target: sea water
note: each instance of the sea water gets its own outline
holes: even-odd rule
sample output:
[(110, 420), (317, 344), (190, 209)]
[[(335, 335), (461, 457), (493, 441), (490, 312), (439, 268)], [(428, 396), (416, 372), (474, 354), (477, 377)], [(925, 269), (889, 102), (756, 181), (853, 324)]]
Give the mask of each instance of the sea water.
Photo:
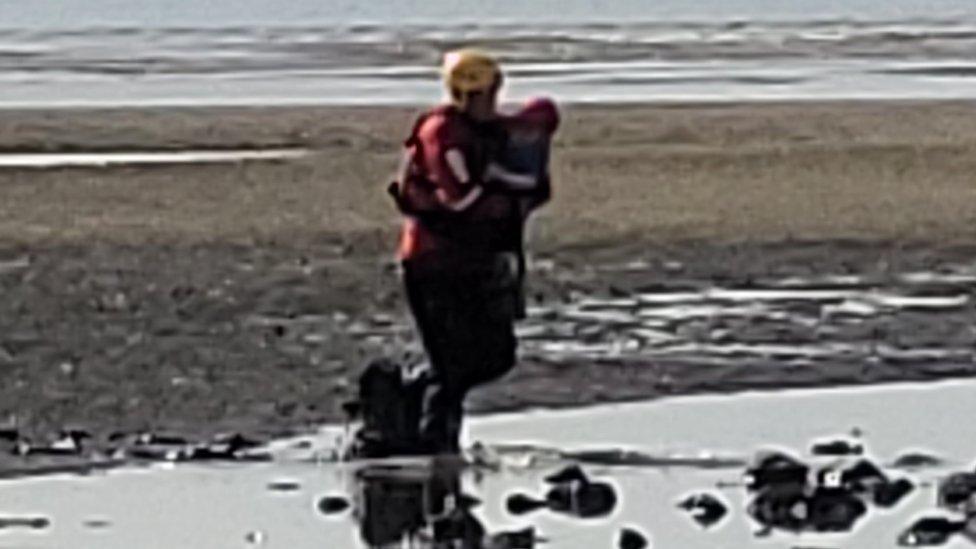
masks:
[(566, 102), (761, 100), (819, 98), (972, 98), (976, 90), (976, 4), (968, 0), (827, 0), (805, 1), (735, 0), (664, 0), (659, 2), (574, 0), (527, 2), (478, 1), (370, 2), (310, 0), (233, 2), (162, 0), (43, 0), (28, 2), (0, 1), (0, 107), (157, 104), (427, 104), (441, 95), (436, 66), (443, 51), (466, 44), (484, 47), (500, 55), (510, 76), (507, 93), (514, 98), (544, 93)]

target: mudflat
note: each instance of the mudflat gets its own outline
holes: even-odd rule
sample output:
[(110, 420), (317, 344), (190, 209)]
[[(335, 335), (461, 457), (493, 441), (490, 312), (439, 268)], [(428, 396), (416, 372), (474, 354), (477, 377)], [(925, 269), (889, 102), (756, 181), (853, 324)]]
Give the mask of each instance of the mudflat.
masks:
[[(812, 102), (708, 105), (575, 106), (566, 109), (553, 156), (554, 200), (532, 220), (531, 317), (522, 328), (524, 357), (514, 374), (474, 396), (473, 411), (569, 405), (679, 393), (970, 376), (974, 373), (972, 321), (976, 263), (976, 102)], [(419, 109), (293, 107), (122, 110), (0, 111), (0, 152), (74, 152), (305, 147), (310, 153), (299, 159), (200, 165), (162, 165), (1, 170), (0, 183), (0, 424), (33, 441), (50, 440), (66, 427), (92, 432), (92, 447), (106, 447), (113, 432), (158, 431), (203, 439), (228, 430), (267, 438), (341, 418), (340, 403), (354, 395), (357, 371), (370, 356), (417, 352), (392, 257), (399, 217), (383, 190), (397, 163), (400, 145)]]

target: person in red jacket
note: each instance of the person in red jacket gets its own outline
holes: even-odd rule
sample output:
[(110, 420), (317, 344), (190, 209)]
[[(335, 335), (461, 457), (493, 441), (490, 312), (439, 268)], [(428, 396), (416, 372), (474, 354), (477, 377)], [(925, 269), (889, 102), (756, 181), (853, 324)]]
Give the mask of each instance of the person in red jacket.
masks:
[[(406, 151), (397, 182), (390, 189), (405, 217), (398, 247), (408, 302), (430, 362), (429, 379), (424, 396), (419, 431), (423, 453), (458, 453), (464, 398), (473, 387), (497, 379), (514, 367), (516, 347), (514, 320), (521, 316), (522, 228), (528, 212), (545, 202), (549, 197), (548, 173), (536, 168), (519, 170), (518, 143), (508, 136), (545, 135), (542, 144), (546, 149), (554, 124), (527, 123), (535, 118), (502, 117), (496, 110), (497, 94), (504, 78), (496, 60), (478, 51), (462, 50), (445, 55), (444, 77), (451, 101), (420, 116), (406, 143)], [(541, 110), (551, 107), (551, 119), (556, 111), (550, 101)]]

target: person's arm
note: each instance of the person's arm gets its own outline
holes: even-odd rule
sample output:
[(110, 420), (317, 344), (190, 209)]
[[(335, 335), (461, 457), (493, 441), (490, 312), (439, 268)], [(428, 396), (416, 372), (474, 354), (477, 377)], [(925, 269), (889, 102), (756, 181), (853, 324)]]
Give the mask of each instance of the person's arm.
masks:
[(540, 185), (540, 178), (534, 174), (528, 173), (520, 173), (509, 170), (495, 162), (490, 162), (486, 170), (485, 179), (494, 183), (500, 184), (502, 190), (517, 191), (533, 191)]
[(442, 181), (452, 183), (448, 185), (440, 185), (435, 194), (439, 202), (449, 210), (457, 212), (466, 210), (474, 204), (483, 192), (483, 187), (473, 182), (462, 152), (456, 148), (451, 148), (444, 153), (444, 166), (446, 173), (442, 173)]

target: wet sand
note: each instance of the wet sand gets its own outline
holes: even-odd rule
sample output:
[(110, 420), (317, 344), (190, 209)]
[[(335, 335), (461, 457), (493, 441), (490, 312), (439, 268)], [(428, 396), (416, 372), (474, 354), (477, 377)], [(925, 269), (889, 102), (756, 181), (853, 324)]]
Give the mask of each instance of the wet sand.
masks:
[[(653, 397), (666, 394), (925, 379), (973, 375), (972, 299), (974, 256), (976, 118), (970, 103), (814, 103), (802, 104), (579, 107), (568, 110), (554, 157), (555, 201), (533, 222), (532, 316), (520, 368), (508, 378), (474, 396), (471, 410), (479, 412)], [(0, 422), (40, 444), (64, 428), (84, 428), (95, 436), (88, 446), (106, 448), (113, 431), (159, 431), (203, 439), (228, 430), (266, 438), (340, 419), (339, 403), (352, 396), (357, 370), (369, 356), (416, 350), (390, 254), (398, 217), (381, 189), (395, 167), (398, 145), (416, 111), (410, 109), (229, 109), (124, 111), (0, 112), (0, 152), (115, 151), (308, 147), (313, 152), (303, 158), (215, 165), (0, 170), (0, 367)], [(614, 321), (615, 300), (682, 292), (699, 294), (722, 314), (699, 317), (672, 311), (678, 321), (661, 323), (664, 312), (631, 307), (640, 327)], [(734, 304), (719, 290), (779, 291), (797, 283), (808, 294), (773, 307), (756, 295)], [(838, 289), (863, 293), (824, 301), (808, 292)], [(769, 347), (776, 345), (831, 351), (811, 358)], [(578, 318), (588, 299), (604, 300), (596, 316)], [(576, 314), (565, 336), (540, 337)], [(594, 345), (568, 349), (560, 338)], [(912, 296), (930, 301), (904, 306)]]

